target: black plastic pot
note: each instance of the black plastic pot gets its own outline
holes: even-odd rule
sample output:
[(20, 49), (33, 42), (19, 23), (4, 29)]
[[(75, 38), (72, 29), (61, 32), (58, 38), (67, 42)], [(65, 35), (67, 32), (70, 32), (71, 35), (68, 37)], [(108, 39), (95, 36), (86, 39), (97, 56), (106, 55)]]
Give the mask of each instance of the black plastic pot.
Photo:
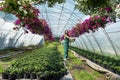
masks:
[[(105, 69), (109, 69), (110, 67), (109, 65), (104, 66), (107, 68)], [(113, 69), (111, 68), (112, 70), (113, 72)]]
[(41, 80), (47, 80), (47, 78), (43, 77), (38, 78)]
[(120, 71), (116, 70), (116, 74), (120, 75)]
[(117, 70), (113, 68), (113, 72), (117, 74), (118, 74), (118, 71)]
[(56, 80), (60, 80), (60, 78), (59, 74), (55, 74), (57, 75), (54, 75), (54, 79)]
[(20, 79), (24, 78), (24, 74), (22, 73), (20, 73), (16, 75), (17, 80), (18, 79)]
[(34, 73), (33, 73), (31, 74), (30, 75), (30, 79), (36, 79), (37, 77), (38, 76)]
[(9, 74), (9, 80), (15, 80), (16, 79), (16, 75), (14, 74)]
[(100, 66), (106, 68), (106, 64), (99, 64)]
[(44, 77), (40, 77), (37, 73), (37, 80), (45, 80)]
[(109, 70), (112, 72), (114, 72), (114, 69), (110, 67), (108, 67), (108, 71)]
[(45, 77), (41, 77), (37, 76), (37, 80), (52, 80)]
[(48, 78), (48, 79), (52, 80), (50, 79), (53, 79), (53, 75), (49, 75)]
[(62, 72), (59, 72), (58, 75), (59, 79), (60, 78), (63, 76)]
[(24, 78), (26, 79), (30, 79), (30, 73), (24, 73)]
[(9, 79), (9, 74), (7, 73), (2, 73), (2, 79)]

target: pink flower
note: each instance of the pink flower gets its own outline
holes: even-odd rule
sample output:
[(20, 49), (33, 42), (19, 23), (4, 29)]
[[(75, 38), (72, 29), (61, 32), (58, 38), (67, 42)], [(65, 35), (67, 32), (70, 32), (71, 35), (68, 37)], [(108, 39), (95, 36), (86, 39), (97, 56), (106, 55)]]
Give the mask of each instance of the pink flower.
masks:
[(15, 25), (19, 25), (21, 22), (18, 18), (14, 23)]
[(28, 29), (30, 29), (30, 26), (27, 24), (25, 24), (25, 28)]
[[(69, 31), (69, 35), (72, 37), (77, 37), (85, 33), (89, 33), (90, 29), (92, 32), (96, 32), (94, 31), (98, 30), (99, 27), (105, 28), (105, 26), (109, 21), (110, 23), (109, 17), (105, 15), (106, 16), (98, 16), (90, 17), (90, 18), (85, 20), (84, 22), (76, 24), (77, 25), (70, 30)], [(63, 39), (63, 36), (60, 38)]]
[(112, 12), (112, 8), (110, 7), (106, 7), (105, 9), (107, 13)]
[(4, 8), (0, 7), (0, 11), (4, 10), (2, 9)]

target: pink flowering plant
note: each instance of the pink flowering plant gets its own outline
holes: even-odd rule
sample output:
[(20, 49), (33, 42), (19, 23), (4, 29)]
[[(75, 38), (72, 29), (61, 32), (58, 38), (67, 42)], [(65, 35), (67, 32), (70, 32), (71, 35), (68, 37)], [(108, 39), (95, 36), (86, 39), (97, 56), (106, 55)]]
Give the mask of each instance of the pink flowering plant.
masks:
[[(69, 36), (74, 37), (78, 37), (83, 34), (85, 33), (89, 33), (90, 31), (94, 32), (98, 30), (98, 28), (105, 28), (107, 23), (111, 22), (111, 21), (108, 16), (100, 16), (96, 15), (96, 16), (91, 17), (88, 19), (87, 19), (81, 23), (76, 24), (76, 26), (74, 26), (71, 30), (67, 31), (69, 32)], [(63, 37), (64, 35), (59, 39), (62, 40), (65, 38)]]
[(49, 40), (52, 41), (54, 40), (51, 30), (48, 25), (46, 21), (42, 19), (40, 19), (38, 18), (40, 13), (40, 12), (37, 8), (33, 7), (30, 1), (28, 0), (22, 1), (24, 0), (5, 0), (5, 1), (2, 5), (2, 7), (0, 7), (0, 11), (1, 10), (4, 12), (11, 13), (15, 15), (15, 16), (19, 18), (14, 22), (15, 25), (19, 25), (19, 27), (16, 27), (13, 29), (17, 30), (21, 27), (24, 27), (25, 28), (25, 32), (28, 33), (27, 29), (28, 30), (30, 31), (34, 34), (43, 34), (45, 36), (45, 40)]

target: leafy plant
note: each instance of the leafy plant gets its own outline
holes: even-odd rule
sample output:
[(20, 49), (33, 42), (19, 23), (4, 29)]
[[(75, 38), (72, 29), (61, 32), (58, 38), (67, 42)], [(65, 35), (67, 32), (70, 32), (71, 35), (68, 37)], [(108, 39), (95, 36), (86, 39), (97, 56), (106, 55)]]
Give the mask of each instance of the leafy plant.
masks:
[[(115, 73), (119, 74), (119, 68), (120, 64), (119, 63), (120, 59), (113, 58), (108, 56), (104, 56), (96, 53), (90, 52), (85, 50), (79, 49), (75, 47), (71, 47), (69, 48), (75, 51), (79, 54), (93, 61), (99, 65), (100, 65), (106, 68), (111, 71), (115, 72)], [(94, 58), (94, 59), (93, 60), (93, 58)]]
[[(41, 77), (45, 78), (51, 75), (52, 76), (56, 76), (57, 74), (57, 77), (59, 73), (56, 73), (60, 71), (61, 72), (64, 74), (66, 71), (66, 70), (62, 61), (62, 58), (60, 54), (57, 50), (57, 47), (51, 44), (48, 45), (43, 47), (43, 48), (36, 50), (33, 51), (35, 52), (30, 52), (32, 53), (28, 55), (13, 62), (10, 67), (5, 70), (4, 73), (7, 72), (11, 74), (18, 74), (25, 73), (26, 75), (29, 74), (33, 74), (33, 73), (37, 75), (38, 74), (41, 79)], [(51, 80), (53, 78), (49, 79)], [(62, 77), (61, 75), (60, 77)]]
[(107, 12), (108, 13), (113, 11), (115, 5), (116, 6), (119, 2), (119, 0), (114, 1), (112, 0), (98, 0), (100, 1), (94, 0), (76, 0), (76, 7), (75, 8), (87, 15), (98, 14), (105, 14)]

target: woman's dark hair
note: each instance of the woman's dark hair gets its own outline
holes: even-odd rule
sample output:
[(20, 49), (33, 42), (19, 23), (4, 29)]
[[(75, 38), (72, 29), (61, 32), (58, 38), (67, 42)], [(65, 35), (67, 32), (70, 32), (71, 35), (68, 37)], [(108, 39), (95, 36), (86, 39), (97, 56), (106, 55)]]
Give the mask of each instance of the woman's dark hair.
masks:
[(69, 30), (65, 30), (65, 34), (69, 36), (68, 31)]

